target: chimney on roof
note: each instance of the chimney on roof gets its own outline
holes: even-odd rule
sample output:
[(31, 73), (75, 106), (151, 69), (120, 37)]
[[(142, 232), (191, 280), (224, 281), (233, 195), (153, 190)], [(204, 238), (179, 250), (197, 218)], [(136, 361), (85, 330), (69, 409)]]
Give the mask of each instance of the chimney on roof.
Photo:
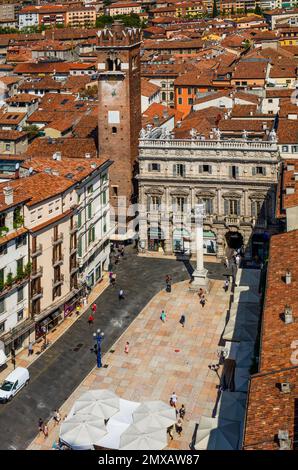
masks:
[(290, 393), (291, 391), (291, 386), (289, 382), (282, 382), (284, 383), (280, 383), (280, 389), (281, 393), (285, 394), (286, 393)]
[(91, 158), (91, 154), (89, 153), (85, 153), (85, 157), (86, 159), (90, 159)]
[(289, 324), (293, 323), (293, 311), (291, 307), (287, 305), (285, 307), (284, 318), (285, 324)]
[(176, 127), (179, 128), (181, 127), (182, 121), (178, 120), (180, 121), (177, 121)]
[(164, 109), (163, 112), (163, 118), (166, 119), (169, 117), (168, 109)]
[(6, 205), (10, 205), (13, 204), (13, 188), (9, 186), (7, 186), (3, 188), (3, 191), (5, 203)]
[(279, 430), (278, 432), (278, 436), (279, 446), (280, 450), (290, 450), (291, 448), (291, 439), (289, 438), (289, 434), (288, 430)]
[(159, 116), (157, 115), (156, 114), (153, 118), (153, 123), (155, 127), (158, 127), (159, 125)]
[(288, 268), (285, 275), (285, 283), (287, 284), (291, 284), (292, 276), (291, 272)]
[(60, 161), (62, 160), (62, 156), (61, 152), (57, 152), (59, 151), (53, 153), (53, 160)]

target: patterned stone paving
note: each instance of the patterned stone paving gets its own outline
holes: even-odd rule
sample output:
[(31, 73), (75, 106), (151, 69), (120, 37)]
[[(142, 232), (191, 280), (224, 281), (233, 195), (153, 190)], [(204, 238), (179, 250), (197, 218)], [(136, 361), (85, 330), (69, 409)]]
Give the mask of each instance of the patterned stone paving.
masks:
[[(156, 295), (113, 346), (114, 353), (108, 352), (103, 359), (103, 364), (108, 364), (108, 368), (94, 369), (64, 404), (60, 411), (64, 419), (74, 402), (86, 389), (109, 388), (123, 398), (136, 401), (160, 399), (168, 403), (174, 390), (178, 397), (178, 408), (183, 403), (187, 409), (181, 438), (174, 432), (174, 440), (169, 442), (169, 448), (188, 449), (195, 426), (202, 414), (211, 416), (217, 398), (219, 379), (215, 372), (207, 368), (210, 363), (218, 363), (217, 351), (220, 338), (224, 327), (230, 292), (224, 293), (222, 281), (212, 280), (210, 293), (207, 297), (206, 307), (202, 308), (197, 294), (189, 291), (187, 281), (175, 284), (171, 294), (163, 291)], [(53, 442), (58, 437), (59, 427), (50, 422), (49, 427), (49, 438), (38, 435), (28, 448), (42, 450), (52, 448)], [(186, 318), (185, 328), (180, 325), (179, 320), (182, 313)], [(159, 318), (163, 308), (167, 316), (165, 324)], [(126, 341), (130, 342), (130, 350), (128, 354), (123, 353)]]

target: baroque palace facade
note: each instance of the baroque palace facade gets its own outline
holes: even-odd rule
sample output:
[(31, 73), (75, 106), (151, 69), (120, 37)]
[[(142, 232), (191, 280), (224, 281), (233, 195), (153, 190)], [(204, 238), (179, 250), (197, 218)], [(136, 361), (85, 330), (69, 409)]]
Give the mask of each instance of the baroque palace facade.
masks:
[(275, 198), (278, 174), (279, 155), (275, 131), (271, 132), (266, 140), (248, 140), (245, 131), (242, 137), (236, 140), (222, 140), (220, 132), (215, 133), (215, 138), (211, 140), (202, 140), (191, 134), (189, 139), (175, 139), (175, 135), (165, 130), (148, 126), (140, 132), (139, 149), (139, 199), (140, 209), (139, 238), (140, 252), (158, 251), (165, 254), (186, 253), (191, 255), (195, 234), (194, 207), (199, 203), (205, 203), (204, 232), (204, 253), (216, 256), (220, 258), (229, 254), (229, 250), (244, 247), (246, 259), (264, 259), (264, 248), (270, 234), (276, 231), (275, 210)]

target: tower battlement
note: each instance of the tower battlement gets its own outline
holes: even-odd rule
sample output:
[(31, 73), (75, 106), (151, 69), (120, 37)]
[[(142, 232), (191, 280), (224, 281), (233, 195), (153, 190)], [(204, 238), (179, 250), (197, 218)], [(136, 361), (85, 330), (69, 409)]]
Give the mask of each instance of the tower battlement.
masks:
[(135, 46), (139, 44), (141, 40), (141, 30), (138, 28), (126, 28), (120, 20), (116, 20), (109, 28), (105, 28), (97, 32), (98, 38), (98, 47), (101, 48), (108, 47), (106, 48), (117, 47), (128, 47)]

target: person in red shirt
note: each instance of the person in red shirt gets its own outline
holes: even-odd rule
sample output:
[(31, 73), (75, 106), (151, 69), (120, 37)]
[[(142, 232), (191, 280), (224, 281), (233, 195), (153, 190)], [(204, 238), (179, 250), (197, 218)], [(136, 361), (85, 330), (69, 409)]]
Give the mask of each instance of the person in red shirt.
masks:
[(89, 325), (92, 325), (94, 320), (94, 316), (93, 318), (92, 314), (90, 314), (88, 320)]
[(92, 312), (95, 314), (97, 307), (95, 303), (92, 305)]

